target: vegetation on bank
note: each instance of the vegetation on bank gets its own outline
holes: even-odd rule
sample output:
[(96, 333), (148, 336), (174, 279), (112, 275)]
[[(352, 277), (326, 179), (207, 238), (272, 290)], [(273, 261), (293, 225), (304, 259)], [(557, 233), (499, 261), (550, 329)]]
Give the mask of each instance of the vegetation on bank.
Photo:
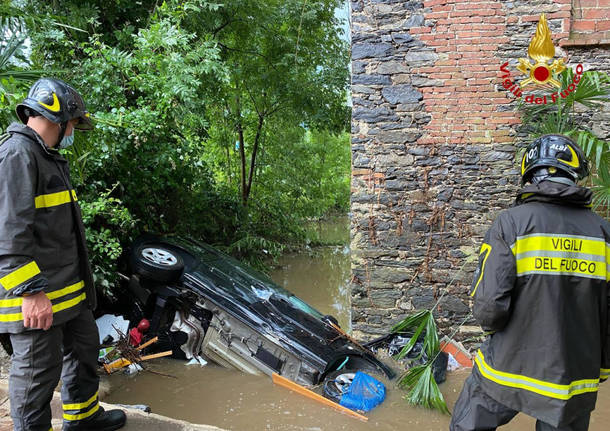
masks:
[(221, 247), (235, 256), (260, 264), (263, 259), (277, 255), (285, 245), (306, 243), (305, 221), (348, 210), (350, 173), (348, 85), (349, 46), (342, 37), (342, 26), (334, 11), (343, 2), (335, 0), (304, 2), (297, 0), (228, 0), (218, 4), (212, 0), (143, 0), (138, 2), (117, 0), (0, 0), (0, 126), (4, 129), (14, 118), (14, 107), (24, 97), (30, 84), (39, 76), (55, 76), (65, 80), (82, 93), (97, 127), (92, 133), (77, 133), (74, 146), (65, 152), (72, 166), (72, 178), (82, 207), (97, 282), (105, 286), (114, 282), (114, 265), (124, 246), (141, 231), (187, 235)]

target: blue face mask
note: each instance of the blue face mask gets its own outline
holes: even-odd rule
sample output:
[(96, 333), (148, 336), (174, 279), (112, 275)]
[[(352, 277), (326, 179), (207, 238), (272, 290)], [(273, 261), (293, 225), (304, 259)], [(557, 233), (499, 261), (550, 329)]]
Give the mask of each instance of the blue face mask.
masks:
[(58, 146), (59, 149), (64, 149), (70, 147), (74, 142), (74, 134), (71, 135), (63, 137)]

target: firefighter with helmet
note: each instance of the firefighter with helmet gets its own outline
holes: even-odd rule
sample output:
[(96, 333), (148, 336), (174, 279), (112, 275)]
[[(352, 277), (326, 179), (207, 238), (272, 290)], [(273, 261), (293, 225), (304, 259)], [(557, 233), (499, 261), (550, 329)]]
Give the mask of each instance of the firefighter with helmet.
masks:
[(500, 213), (485, 236), (470, 293), (474, 300), (474, 316), (487, 335), (476, 355), (473, 371), (466, 381), (454, 408), (450, 431), (492, 430), (507, 423), (520, 411), (537, 419), (536, 430), (587, 430), (591, 412), (595, 406), (599, 385), (610, 376), (609, 282), (610, 278), (610, 224), (591, 210), (592, 192), (576, 183), (589, 175), (589, 167), (583, 151), (567, 136), (550, 134), (536, 139), (527, 147), (521, 163), (523, 189), (519, 192), (514, 206)]
[(82, 430), (117, 430), (125, 424), (125, 413), (120, 410), (104, 411), (98, 401), (97, 359), (99, 350), (99, 336), (92, 312), (96, 305), (96, 295), (88, 259), (84, 229), (76, 194), (70, 183), (68, 163), (57, 150), (73, 144), (74, 129), (91, 130), (92, 124), (81, 95), (63, 81), (45, 78), (39, 80), (32, 86), (26, 99), (17, 106), (17, 115), (23, 124), (12, 123), (0, 140), (0, 335), (10, 337), (10, 343), (2, 343), (13, 349), (9, 380), (9, 396), (14, 429), (18, 431), (48, 431), (51, 427), (51, 401), (55, 387), (62, 380), (63, 429), (67, 431)]

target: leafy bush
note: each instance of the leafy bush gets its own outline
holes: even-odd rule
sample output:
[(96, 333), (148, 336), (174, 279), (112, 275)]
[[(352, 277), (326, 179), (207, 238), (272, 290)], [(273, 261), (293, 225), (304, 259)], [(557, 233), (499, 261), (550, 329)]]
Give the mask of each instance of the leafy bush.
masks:
[(110, 289), (117, 280), (117, 261), (123, 252), (123, 244), (128, 243), (132, 238), (133, 231), (136, 225), (136, 221), (131, 215), (120, 200), (110, 196), (114, 190), (110, 189), (95, 199), (80, 202), (81, 209), (86, 231), (86, 236), (91, 266), (93, 271), (94, 281), (105, 290)]

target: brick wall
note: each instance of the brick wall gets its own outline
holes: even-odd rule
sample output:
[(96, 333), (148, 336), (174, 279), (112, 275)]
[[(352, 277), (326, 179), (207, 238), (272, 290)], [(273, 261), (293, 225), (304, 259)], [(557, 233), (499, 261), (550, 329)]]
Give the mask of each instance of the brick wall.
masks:
[[(570, 34), (572, 1), (568, 0), (461, 1), (449, 0), (408, 1), (400, 0), (352, 0), (352, 200), (351, 209), (352, 289), (352, 318), (355, 335), (364, 337), (382, 333), (412, 310), (431, 307), (442, 292), (447, 292), (437, 315), (441, 327), (447, 328), (468, 314), (470, 305), (467, 293), (475, 263), (467, 258), (476, 255), (484, 232), (500, 210), (509, 206), (518, 187), (518, 170), (515, 165), (515, 153), (525, 138), (519, 131), (515, 96), (502, 87), (500, 66), (507, 61), (514, 75), (518, 57), (527, 57), (527, 49), (542, 11), (546, 14), (556, 47), (567, 42)], [(587, 62), (587, 69), (607, 67), (608, 50), (602, 46)], [(592, 49), (566, 45), (564, 51), (557, 49), (556, 58), (569, 56), (573, 51), (580, 62)], [(457, 338), (479, 331), (470, 321)]]
[(571, 32), (585, 35), (597, 33), (610, 32), (610, 0), (572, 0), (572, 23)]

